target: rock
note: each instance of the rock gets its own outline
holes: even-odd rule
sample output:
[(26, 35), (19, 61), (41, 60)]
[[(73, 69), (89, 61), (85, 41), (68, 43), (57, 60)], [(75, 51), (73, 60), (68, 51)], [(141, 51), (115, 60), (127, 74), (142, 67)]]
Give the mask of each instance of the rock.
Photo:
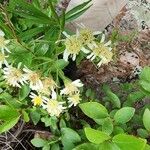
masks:
[[(92, 2), (93, 4), (85, 13), (70, 24), (69, 25), (69, 26), (72, 30), (76, 28), (78, 26), (76, 25), (82, 23), (86, 26), (96, 31), (104, 29), (107, 25), (111, 23), (113, 19), (117, 16), (119, 12), (126, 4), (128, 0), (93, 0)], [(78, 5), (88, 0), (71, 0), (70, 2), (67, 10), (69, 10)]]

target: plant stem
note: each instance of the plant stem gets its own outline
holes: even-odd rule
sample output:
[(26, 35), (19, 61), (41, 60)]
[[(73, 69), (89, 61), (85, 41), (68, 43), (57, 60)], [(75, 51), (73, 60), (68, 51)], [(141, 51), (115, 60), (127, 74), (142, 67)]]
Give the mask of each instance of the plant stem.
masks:
[(51, 1), (52, 0), (49, 0), (50, 7), (53, 14), (55, 18), (59, 25), (60, 25), (60, 20), (58, 14), (57, 14), (53, 5)]

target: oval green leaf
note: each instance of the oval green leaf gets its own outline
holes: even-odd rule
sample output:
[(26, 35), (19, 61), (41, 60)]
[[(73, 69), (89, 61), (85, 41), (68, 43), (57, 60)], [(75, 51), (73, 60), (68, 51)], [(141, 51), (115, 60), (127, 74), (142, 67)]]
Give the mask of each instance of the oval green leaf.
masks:
[(124, 124), (128, 122), (133, 116), (135, 112), (135, 109), (131, 107), (124, 107), (120, 109), (115, 113), (114, 118), (117, 123)]
[(108, 115), (107, 109), (102, 105), (96, 102), (88, 102), (84, 103), (79, 105), (79, 106), (84, 113), (84, 114), (93, 119), (99, 119), (106, 118)]
[(145, 109), (143, 116), (143, 122), (144, 126), (146, 129), (146, 130), (150, 131), (150, 113), (149, 109)]
[(86, 128), (84, 129), (85, 133), (85, 134), (88, 140), (93, 143), (98, 144), (103, 143), (105, 141), (109, 140), (111, 137), (107, 134), (101, 131), (90, 128)]

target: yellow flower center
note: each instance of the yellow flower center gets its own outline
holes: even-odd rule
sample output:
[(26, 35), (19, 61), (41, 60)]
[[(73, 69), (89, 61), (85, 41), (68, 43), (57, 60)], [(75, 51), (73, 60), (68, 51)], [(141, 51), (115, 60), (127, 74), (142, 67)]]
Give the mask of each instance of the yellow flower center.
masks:
[(86, 45), (90, 43), (94, 40), (94, 37), (92, 31), (88, 29), (82, 29), (80, 32), (80, 38), (83, 44)]
[(31, 83), (32, 81), (34, 85), (40, 78), (39, 74), (38, 74), (34, 72), (32, 72), (31, 74), (30, 72), (29, 79)]
[(71, 100), (73, 104), (78, 104), (79, 103), (81, 99), (80, 100), (80, 95), (78, 94), (73, 95), (71, 96)]
[(5, 45), (5, 38), (1, 36), (0, 37), (0, 47), (4, 47)]
[(70, 54), (78, 54), (80, 51), (82, 47), (82, 42), (76, 37), (78, 36), (72, 36), (68, 38), (67, 38), (65, 42), (66, 49), (68, 50)]
[(1, 53), (0, 54), (0, 61), (4, 61), (5, 59), (5, 55)]
[(92, 50), (94, 54), (95, 55), (101, 58), (101, 57), (104, 58), (105, 58), (110, 61), (112, 60), (113, 54), (109, 49), (109, 48), (102, 43), (101, 43), (97, 45), (99, 46), (97, 47), (92, 49)]
[(42, 98), (39, 96), (35, 97), (33, 100), (34, 106), (40, 106), (42, 103)]
[(16, 68), (12, 68), (11, 76), (14, 78), (18, 79), (19, 78), (22, 76), (22, 71), (21, 70)]
[(71, 83), (69, 82), (70, 83), (66, 83), (65, 87), (67, 88), (67, 93), (71, 95), (79, 91), (79, 89)]
[(50, 88), (49, 87), (51, 88), (56, 86), (56, 84), (53, 79), (47, 78), (45, 78), (43, 82), (43, 86), (46, 88)]
[(50, 112), (57, 109), (59, 105), (59, 102), (55, 100), (49, 100), (47, 104), (48, 111)]

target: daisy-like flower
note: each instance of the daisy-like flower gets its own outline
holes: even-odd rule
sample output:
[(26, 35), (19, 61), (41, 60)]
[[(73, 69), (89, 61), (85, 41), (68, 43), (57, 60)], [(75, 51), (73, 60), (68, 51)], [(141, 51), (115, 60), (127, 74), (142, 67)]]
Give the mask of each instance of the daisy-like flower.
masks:
[(73, 61), (75, 61), (76, 57), (79, 53), (81, 51), (83, 51), (85, 53), (89, 53), (89, 50), (85, 49), (83, 46), (82, 42), (79, 37), (78, 35), (73, 35), (71, 36), (66, 33), (67, 32), (63, 32), (63, 34), (67, 37), (64, 44), (65, 44), (66, 49), (65, 50), (63, 55), (63, 59), (66, 61), (68, 61), (68, 57), (71, 55)]
[(61, 102), (57, 101), (57, 100), (56, 96), (54, 96), (50, 99), (45, 97), (46, 104), (45, 105), (43, 108), (47, 110), (47, 112), (51, 115), (49, 116), (54, 116), (59, 117), (59, 115), (67, 108), (62, 105), (66, 102)]
[(80, 92), (79, 89), (79, 88), (83, 86), (83, 85), (79, 79), (76, 80), (72, 82), (67, 80), (66, 82), (65, 80), (65, 88), (60, 91), (60, 95), (72, 95)]
[(5, 34), (1, 29), (0, 31), (0, 48), (3, 54), (4, 54), (4, 50), (5, 50), (10, 53), (9, 49), (5, 46), (11, 41), (9, 40), (7, 40), (4, 38)]
[(21, 63), (19, 63), (17, 68), (13, 67), (11, 66), (13, 65), (9, 65), (3, 69), (4, 74), (4, 78), (5, 78), (8, 84), (14, 87), (19, 87), (20, 89), (22, 84), (23, 86), (26, 82), (27, 83), (25, 78), (24, 77), (22, 70), (20, 69), (21, 65)]
[(79, 35), (80, 40), (82, 41), (83, 45), (87, 45), (89, 47), (95, 46), (95, 41), (94, 43), (95, 37), (94, 36), (102, 33), (100, 31), (96, 31), (94, 32), (82, 24), (80, 25), (79, 25), (81, 29), (80, 30), (79, 32), (77, 29), (77, 31)]
[(26, 67), (22, 69), (24, 70), (23, 71), (27, 74), (24, 75), (25, 79), (29, 81), (29, 85), (32, 90), (37, 90), (38, 92), (38, 90), (43, 88), (43, 86), (42, 82), (40, 78), (41, 78), (39, 74), (36, 72), (31, 70)]
[(43, 106), (44, 102), (46, 102), (45, 99), (45, 97), (39, 94), (39, 95), (34, 94), (36, 93), (31, 92), (29, 97), (32, 98), (32, 103), (33, 101), (34, 106)]
[(52, 95), (56, 94), (55, 90), (57, 86), (57, 85), (54, 80), (50, 77), (50, 78), (47, 77), (42, 80), (43, 88), (42, 88), (37, 91), (45, 95), (49, 95), (52, 94)]
[(8, 66), (8, 64), (6, 60), (6, 58), (7, 58), (9, 57), (4, 55), (6, 54), (0, 52), (0, 68), (2, 68), (2, 64), (6, 64), (4, 65)]
[(70, 96), (66, 99), (70, 100), (68, 101), (69, 105), (69, 107), (74, 106), (75, 106), (80, 103), (81, 99), (79, 93), (78, 92), (77, 94)]
[(100, 43), (96, 43), (95, 47), (91, 47), (92, 53), (86, 57), (88, 58), (86, 59), (90, 59), (92, 61), (97, 57), (99, 57), (101, 59), (99, 63), (97, 64), (99, 68), (101, 65), (102, 64), (107, 64), (112, 60), (113, 54), (111, 50), (113, 49), (110, 47), (111, 41), (109, 41), (106, 43), (104, 43), (105, 39), (105, 35), (103, 33), (102, 38)]

